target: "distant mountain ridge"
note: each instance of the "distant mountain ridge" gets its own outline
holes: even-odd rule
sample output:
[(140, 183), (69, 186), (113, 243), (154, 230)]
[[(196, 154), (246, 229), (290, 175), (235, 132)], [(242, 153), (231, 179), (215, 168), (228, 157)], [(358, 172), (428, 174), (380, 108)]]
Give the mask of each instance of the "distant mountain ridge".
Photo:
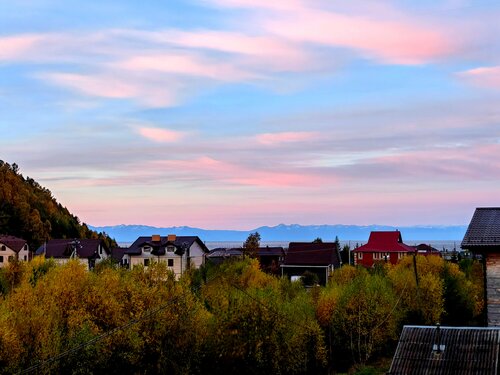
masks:
[(125, 225), (89, 227), (93, 230), (106, 233), (117, 241), (122, 243), (133, 242), (137, 237), (158, 234), (162, 235), (175, 234), (181, 236), (198, 236), (204, 241), (244, 241), (250, 233), (259, 232), (263, 241), (311, 241), (318, 237), (326, 241), (333, 241), (337, 235), (341, 240), (353, 240), (366, 241), (371, 231), (380, 230), (390, 231), (400, 229), (404, 241), (433, 240), (442, 240), (461, 241), (468, 226), (463, 225), (449, 226), (417, 226), (399, 227), (380, 225), (359, 226), (355, 225), (318, 225), (280, 224), (276, 226), (264, 226), (249, 230), (210, 230), (186, 226), (172, 227), (159, 227), (140, 225)]

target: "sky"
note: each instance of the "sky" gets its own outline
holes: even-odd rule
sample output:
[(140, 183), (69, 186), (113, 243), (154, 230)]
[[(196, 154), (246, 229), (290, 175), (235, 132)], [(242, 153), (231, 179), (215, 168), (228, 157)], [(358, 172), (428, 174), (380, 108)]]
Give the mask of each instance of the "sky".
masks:
[(0, 159), (20, 166), (20, 171), (50, 189), (57, 200), (90, 225), (141, 224), (159, 226), (193, 226), (211, 229), (250, 229), (263, 225), (292, 224), (382, 224), (399, 226), (468, 224), (475, 207), (500, 205), (500, 2), (481, 0), (417, 1), (249, 0), (90, 1), (0, 0)]

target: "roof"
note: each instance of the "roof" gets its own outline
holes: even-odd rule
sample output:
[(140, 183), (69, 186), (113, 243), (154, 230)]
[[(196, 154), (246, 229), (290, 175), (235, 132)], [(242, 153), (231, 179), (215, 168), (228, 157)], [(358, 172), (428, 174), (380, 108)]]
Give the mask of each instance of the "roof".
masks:
[(419, 252), (426, 252), (431, 253), (435, 252), (439, 253), (439, 250), (435, 248), (428, 244), (421, 243), (421, 244), (414, 246), (412, 246), (413, 248)]
[(215, 258), (222, 257), (220, 258), (233, 257), (239, 257), (243, 255), (243, 253), (242, 248), (229, 248), (231, 249), (223, 248), (216, 248), (218, 249), (214, 249), (206, 256), (209, 258)]
[(99, 258), (98, 252), (98, 248), (100, 244), (104, 245), (102, 241), (98, 239), (51, 239), (37, 249), (36, 254), (39, 255), (45, 254), (46, 258), (69, 258), (76, 247), (78, 257), (83, 258), (90, 258), (94, 257)]
[[(500, 342), (500, 327), (440, 327), (438, 334), (437, 327), (421, 326), (404, 326), (391, 366), (388, 374), (447, 374), (451, 375), (480, 374), (497, 374), (497, 366)], [(437, 352), (438, 344), (441, 348), (441, 353)]]
[(120, 262), (122, 259), (125, 253), (128, 249), (129, 248), (119, 247), (114, 247), (110, 249), (111, 256), (115, 261)]
[(355, 252), (415, 252), (414, 248), (403, 243), (401, 233), (398, 231), (372, 231), (369, 238), (367, 244), (361, 246), (353, 250)]
[(461, 245), (462, 248), (481, 247), (489, 248), (490, 247), (500, 247), (500, 207), (482, 207), (476, 209), (467, 230)]
[(0, 238), (0, 244), (3, 244), (9, 248), (16, 252), (18, 252), (23, 249), (27, 242), (24, 240), (20, 238), (14, 236), (8, 235), (1, 235)]
[(177, 248), (181, 248), (185, 246), (189, 248), (196, 242), (202, 249), (205, 253), (209, 253), (209, 251), (205, 244), (202, 242), (198, 236), (177, 236), (175, 241), (169, 242), (168, 240), (168, 236), (164, 236), (160, 237), (160, 241), (152, 241), (152, 236), (140, 236), (128, 249), (125, 253), (131, 255), (140, 255), (142, 250), (141, 249), (143, 246), (148, 245), (152, 247), (154, 251), (156, 250), (157, 254), (154, 255), (164, 255), (164, 247), (168, 245), (172, 245)]
[(285, 254), (283, 247), (271, 247), (268, 246), (264, 247), (259, 247), (257, 251), (258, 256), (262, 257), (269, 256), (284, 256)]
[(320, 243), (298, 242), (290, 242), (287, 254), (285, 258), (284, 265), (295, 265), (318, 266), (328, 266), (332, 265), (335, 267), (340, 267), (340, 258), (338, 249), (336, 243), (333, 242), (329, 243)]

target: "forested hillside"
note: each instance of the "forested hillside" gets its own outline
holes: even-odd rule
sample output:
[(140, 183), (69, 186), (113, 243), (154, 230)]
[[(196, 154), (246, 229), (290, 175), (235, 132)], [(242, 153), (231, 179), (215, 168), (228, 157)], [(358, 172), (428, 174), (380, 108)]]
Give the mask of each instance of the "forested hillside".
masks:
[(49, 190), (43, 187), (33, 179), (28, 177), (23, 177), (15, 163), (11, 165), (0, 160), (0, 234), (7, 234), (16, 236), (27, 240), (33, 250), (45, 241), (52, 238), (102, 238), (110, 245), (114, 245), (114, 240), (110, 239), (105, 233), (98, 233), (89, 229), (85, 223), (81, 223), (77, 216), (70, 213), (67, 208), (58, 203)]

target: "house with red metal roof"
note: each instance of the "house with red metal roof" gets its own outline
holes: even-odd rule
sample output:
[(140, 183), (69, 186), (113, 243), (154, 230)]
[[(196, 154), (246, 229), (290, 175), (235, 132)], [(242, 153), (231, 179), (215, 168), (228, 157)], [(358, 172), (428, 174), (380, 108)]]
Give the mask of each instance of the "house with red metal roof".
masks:
[(66, 263), (71, 259), (77, 259), (89, 269), (93, 269), (96, 263), (108, 258), (110, 256), (110, 252), (102, 240), (96, 239), (51, 239), (38, 248), (35, 255), (43, 255), (47, 258), (53, 258), (57, 263), (62, 264)]
[(400, 231), (372, 231), (369, 238), (368, 243), (353, 250), (355, 265), (361, 265), (366, 267), (370, 267), (379, 262), (385, 262), (393, 264), (397, 264), (400, 259), (407, 255), (415, 253), (416, 249), (403, 243)]
[(338, 247), (335, 242), (328, 243), (318, 242), (308, 243), (310, 242), (290, 242), (288, 250), (284, 262), (281, 266), (281, 270), (282, 276), (286, 276), (292, 279), (303, 276), (307, 272), (317, 275), (321, 285), (326, 285), (329, 275), (337, 268), (341, 266), (340, 256)]
[(17, 237), (8, 235), (0, 235), (0, 268), (7, 266), (8, 264), (16, 259), (25, 261), (29, 260), (29, 247), (26, 241)]

